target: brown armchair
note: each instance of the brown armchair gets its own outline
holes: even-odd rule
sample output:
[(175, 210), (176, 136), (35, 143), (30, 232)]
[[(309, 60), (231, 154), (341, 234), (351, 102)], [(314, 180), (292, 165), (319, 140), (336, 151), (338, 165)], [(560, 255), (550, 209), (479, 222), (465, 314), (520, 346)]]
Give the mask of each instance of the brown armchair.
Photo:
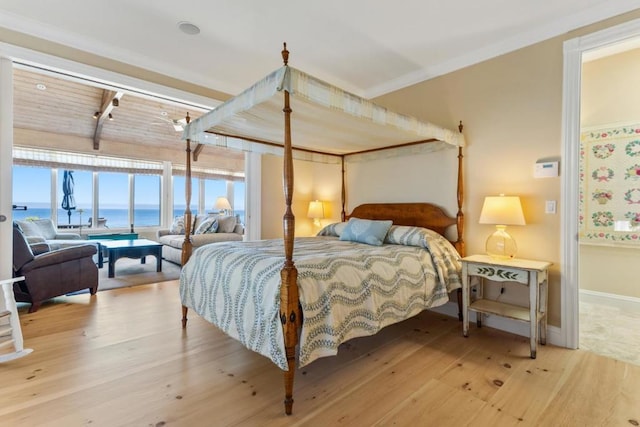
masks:
[(98, 286), (98, 269), (93, 260), (97, 250), (94, 245), (78, 245), (35, 255), (18, 225), (14, 224), (13, 231), (13, 269), (14, 277), (24, 276), (25, 280), (14, 284), (14, 290), (15, 300), (19, 302), (31, 302), (30, 313), (37, 311), (42, 301), (58, 296), (88, 288), (92, 295), (96, 293)]

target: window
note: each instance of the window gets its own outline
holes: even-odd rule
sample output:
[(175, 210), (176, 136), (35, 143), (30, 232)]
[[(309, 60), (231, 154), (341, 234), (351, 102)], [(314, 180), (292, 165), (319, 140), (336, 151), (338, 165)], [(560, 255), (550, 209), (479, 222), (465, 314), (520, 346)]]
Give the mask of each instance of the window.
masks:
[(135, 226), (160, 226), (160, 205), (161, 197), (160, 190), (160, 176), (150, 175), (134, 175), (134, 222)]
[(112, 228), (129, 228), (131, 223), (129, 219), (129, 174), (124, 173), (102, 172), (98, 172), (98, 194), (98, 217), (106, 220), (106, 226)]
[[(129, 230), (131, 226), (138, 227), (160, 227), (163, 216), (161, 209), (163, 199), (173, 192), (173, 216), (183, 215), (185, 208), (185, 176), (177, 175), (172, 177), (173, 186), (163, 190), (162, 176), (156, 173), (155, 163), (142, 163), (131, 160), (86, 156), (71, 165), (75, 157), (64, 153), (14, 148), (13, 185), (13, 204), (17, 206), (12, 218), (20, 220), (28, 218), (51, 218), (60, 228), (86, 228), (93, 224), (93, 209), (97, 206), (98, 228), (105, 224), (108, 228)], [(192, 179), (191, 209), (193, 214), (211, 212), (218, 196), (227, 196), (232, 203), (233, 211), (244, 223), (244, 204), (245, 182), (233, 180), (233, 185), (218, 174), (210, 175), (202, 173)], [(63, 208), (65, 171), (70, 171), (73, 178), (73, 202), (70, 209)], [(205, 176), (216, 176), (215, 180)], [(18, 209), (25, 206), (26, 210)]]
[(200, 182), (203, 182), (205, 194), (203, 211), (210, 212), (218, 211), (213, 207), (218, 197), (227, 197), (227, 188), (226, 181), (222, 180), (204, 179)]
[[(23, 220), (27, 218), (51, 218), (51, 170), (47, 168), (32, 167), (24, 166), (13, 166), (13, 202), (18, 208), (13, 210), (13, 218), (17, 220)], [(20, 209), (26, 206), (26, 210)]]
[(62, 205), (64, 194), (63, 188), (64, 176), (64, 169), (57, 169), (57, 176), (56, 197), (57, 211), (57, 225), (80, 225), (81, 220), (85, 226), (92, 214), (93, 184), (93, 172), (72, 170), (73, 182), (73, 193), (75, 205), (75, 209), (69, 210), (62, 209)]

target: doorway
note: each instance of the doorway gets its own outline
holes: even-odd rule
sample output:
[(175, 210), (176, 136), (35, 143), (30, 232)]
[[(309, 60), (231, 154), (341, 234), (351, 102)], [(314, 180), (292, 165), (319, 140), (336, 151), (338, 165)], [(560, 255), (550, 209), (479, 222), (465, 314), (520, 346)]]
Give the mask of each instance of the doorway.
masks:
[(629, 49), (630, 43), (640, 39), (640, 19), (586, 36), (567, 41), (564, 46), (564, 66), (563, 146), (563, 154), (565, 166), (565, 172), (562, 177), (562, 197), (564, 209), (562, 211), (562, 260), (563, 264), (562, 287), (563, 308), (562, 315), (562, 326), (566, 347), (579, 348), (580, 340), (580, 276), (581, 247), (577, 238), (579, 234), (580, 165), (579, 145), (582, 119), (581, 115), (583, 59), (598, 52), (603, 53), (605, 48), (609, 49), (616, 48), (620, 51)]

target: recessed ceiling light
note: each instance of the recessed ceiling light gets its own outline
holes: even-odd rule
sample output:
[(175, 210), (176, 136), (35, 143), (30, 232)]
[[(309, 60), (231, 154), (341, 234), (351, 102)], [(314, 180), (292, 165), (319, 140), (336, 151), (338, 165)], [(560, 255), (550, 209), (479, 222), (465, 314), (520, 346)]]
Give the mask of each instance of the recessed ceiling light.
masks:
[(200, 33), (200, 28), (195, 25), (189, 22), (185, 21), (182, 21), (178, 23), (178, 28), (184, 33), (188, 35), (196, 35)]
[(37, 85), (36, 83), (36, 87), (38, 90), (42, 90), (42, 91), (46, 90), (46, 85), (42, 83), (38, 83)]
[(163, 111), (159, 114), (161, 114), (161, 116), (166, 116), (169, 114), (165, 111)]

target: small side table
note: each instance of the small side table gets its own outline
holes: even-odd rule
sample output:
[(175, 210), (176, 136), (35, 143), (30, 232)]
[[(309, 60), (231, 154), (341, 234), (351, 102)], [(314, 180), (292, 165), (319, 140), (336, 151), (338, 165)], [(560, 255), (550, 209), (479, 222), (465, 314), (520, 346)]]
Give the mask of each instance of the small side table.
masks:
[[(498, 260), (486, 255), (473, 255), (462, 259), (463, 321), (463, 335), (467, 338), (469, 327), (469, 311), (477, 312), (477, 323), (480, 328), (483, 314), (493, 314), (530, 323), (530, 340), (531, 358), (535, 360), (538, 338), (542, 345), (546, 344), (548, 282), (548, 269), (552, 264), (548, 262), (522, 259)], [(483, 279), (499, 282), (515, 282), (529, 287), (529, 307), (525, 307), (483, 298)], [(477, 297), (474, 301), (470, 301), (470, 279), (473, 275), (480, 278), (480, 283), (477, 288)]]

